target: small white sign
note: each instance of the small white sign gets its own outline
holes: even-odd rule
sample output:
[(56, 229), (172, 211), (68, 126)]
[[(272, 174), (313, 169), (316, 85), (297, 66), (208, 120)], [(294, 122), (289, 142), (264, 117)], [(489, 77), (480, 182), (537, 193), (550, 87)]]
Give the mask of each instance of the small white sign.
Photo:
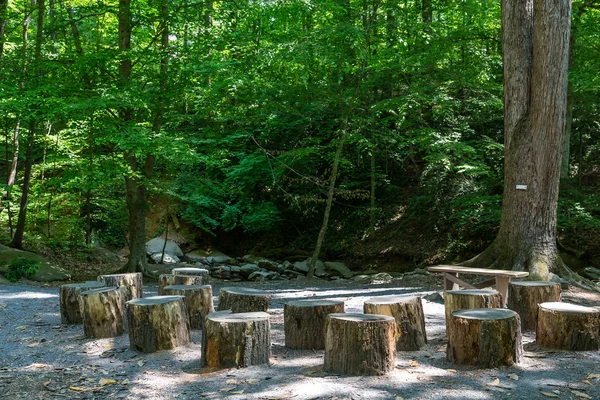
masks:
[(516, 185), (516, 190), (527, 190), (528, 186), (526, 185)]

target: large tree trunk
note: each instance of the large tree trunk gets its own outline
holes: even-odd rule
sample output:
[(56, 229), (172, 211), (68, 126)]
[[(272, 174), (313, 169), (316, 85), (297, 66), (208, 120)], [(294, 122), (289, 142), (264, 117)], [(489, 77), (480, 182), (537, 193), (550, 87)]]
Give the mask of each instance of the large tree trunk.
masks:
[(558, 273), (564, 265), (559, 255), (556, 243), (556, 218), (561, 158), (566, 111), (568, 54), (571, 7), (571, 0), (559, 0), (555, 2), (546, 2), (542, 0), (504, 0), (502, 4), (505, 118), (505, 176), (502, 213), (499, 232), (495, 241), (481, 254), (464, 264), (471, 266), (498, 267), (529, 271), (533, 279), (540, 280), (547, 279), (550, 272)]

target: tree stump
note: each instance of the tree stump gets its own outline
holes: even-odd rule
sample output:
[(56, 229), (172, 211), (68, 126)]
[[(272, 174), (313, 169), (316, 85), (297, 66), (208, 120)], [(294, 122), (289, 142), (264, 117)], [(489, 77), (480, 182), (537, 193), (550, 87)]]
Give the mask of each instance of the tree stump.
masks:
[(148, 353), (160, 350), (165, 350), (185, 345), (190, 341), (189, 320), (186, 307), (182, 296), (155, 296), (141, 299), (135, 299), (127, 302), (127, 315), (129, 331), (130, 348)]
[(449, 322), (452, 311), (463, 310), (481, 308), (502, 308), (502, 298), (498, 291), (491, 289), (471, 289), (469, 290), (453, 290), (444, 292), (445, 313), (446, 321), (446, 330), (449, 331)]
[(422, 302), (420, 297), (412, 296), (383, 296), (366, 300), (364, 307), (364, 314), (386, 315), (394, 318), (396, 322), (396, 350), (401, 351), (417, 351), (427, 343), (425, 324)]
[(294, 349), (325, 349), (325, 327), (327, 315), (335, 313), (344, 313), (344, 301), (314, 299), (291, 301), (284, 305), (284, 322), (285, 346)]
[(326, 324), (324, 370), (331, 373), (337, 373), (351, 375), (384, 375), (394, 369), (396, 354), (396, 343), (395, 339), (396, 325), (394, 318), (381, 315), (349, 314), (329, 314)]
[(119, 287), (123, 286), (127, 287), (126, 299), (127, 301), (143, 297), (143, 282), (142, 280), (143, 276), (141, 272), (136, 273), (128, 273), (120, 274), (102, 275), (98, 276), (98, 281), (104, 282), (106, 286), (111, 287)]
[(269, 307), (271, 296), (269, 293), (255, 289), (240, 287), (225, 287), (220, 289), (219, 297), (218, 310), (229, 310), (233, 313), (262, 312), (266, 312)]
[(190, 329), (203, 329), (203, 321), (206, 316), (214, 311), (212, 292), (212, 287), (209, 285), (170, 285), (164, 287), (163, 291), (165, 295), (179, 295), (184, 297), (184, 302), (187, 308), (190, 321)]
[(80, 293), (92, 289), (103, 287), (105, 287), (104, 283), (92, 281), (87, 281), (83, 283), (76, 283), (61, 285), (59, 290), (61, 322), (63, 324), (78, 324), (82, 323), (82, 318), (80, 310)]
[(522, 361), (523, 354), (520, 318), (516, 312), (506, 309), (475, 308), (477, 309), (460, 310), (452, 312), (449, 323), (447, 353), (447, 360), (454, 363), (472, 365), (489, 368), (501, 366), (509, 366)]
[(555, 349), (572, 350), (599, 350), (600, 311), (596, 308), (586, 307), (568, 303), (554, 302), (547, 302), (539, 304), (538, 322), (536, 336), (537, 343), (542, 347)]
[(208, 284), (209, 275), (209, 271), (205, 269), (200, 268), (186, 267), (180, 267), (178, 268), (173, 268), (171, 272), (176, 275), (187, 275), (200, 276), (204, 276), (206, 277), (206, 281)]
[(522, 330), (536, 330), (538, 315), (538, 305), (545, 302), (560, 302), (561, 298), (561, 287), (559, 283), (542, 281), (523, 281), (519, 282), (511, 282), (509, 286), (508, 308), (517, 312), (521, 319)]
[(89, 290), (80, 293), (81, 301), (81, 313), (83, 321), (84, 335), (89, 338), (108, 338), (122, 335), (124, 331), (123, 322), (123, 312), (127, 288), (123, 287), (107, 287)]
[(208, 271), (205, 275), (194, 275), (172, 274), (162, 274), (159, 276), (159, 280), (158, 295), (165, 295), (164, 287), (168, 286), (177, 285), (208, 285)]
[(213, 368), (240, 368), (249, 366), (269, 363), (270, 345), (270, 331), (269, 314), (262, 312), (255, 312), (232, 314), (227, 311), (221, 311), (209, 314), (206, 318), (203, 334), (205, 338), (203, 341), (201, 361), (202, 365)]

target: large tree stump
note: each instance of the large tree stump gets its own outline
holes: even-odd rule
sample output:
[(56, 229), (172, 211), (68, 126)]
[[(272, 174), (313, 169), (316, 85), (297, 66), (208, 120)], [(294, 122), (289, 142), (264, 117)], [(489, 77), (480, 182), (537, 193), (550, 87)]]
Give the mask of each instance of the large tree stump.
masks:
[(598, 309), (566, 303), (556, 302), (547, 302), (539, 305), (538, 322), (536, 336), (537, 343), (542, 347), (548, 348), (568, 350), (599, 350), (600, 311)]
[(98, 281), (104, 282), (106, 286), (110, 287), (114, 286), (119, 287), (123, 286), (127, 288), (126, 301), (143, 297), (143, 276), (141, 272), (136, 273), (128, 273), (120, 274), (102, 275), (98, 276)]
[(255, 289), (240, 287), (225, 287), (220, 289), (219, 297), (218, 310), (230, 310), (234, 313), (261, 312), (266, 312), (269, 307), (271, 296), (269, 293)]
[(208, 315), (205, 321), (203, 335), (202, 358), (201, 362), (203, 366), (215, 368), (240, 368), (249, 366), (269, 363), (270, 345), (270, 329), (269, 314), (262, 312), (255, 312), (232, 314), (227, 311), (220, 311)]
[(165, 295), (164, 287), (168, 286), (177, 285), (208, 285), (208, 272), (204, 275), (194, 275), (172, 274), (161, 274), (159, 277), (158, 295)]
[(538, 314), (538, 305), (545, 302), (560, 302), (561, 298), (561, 287), (559, 283), (542, 281), (523, 281), (519, 282), (511, 282), (509, 286), (508, 308), (517, 312), (521, 319), (522, 330), (536, 330)]
[(444, 292), (445, 313), (446, 321), (446, 329), (449, 330), (449, 322), (451, 313), (457, 310), (461, 310), (481, 308), (502, 308), (502, 298), (498, 291), (491, 289), (471, 289), (469, 290), (453, 290)]
[(180, 267), (178, 268), (173, 268), (171, 272), (176, 275), (187, 275), (200, 276), (204, 276), (206, 277), (206, 281), (208, 284), (209, 275), (209, 271), (205, 269), (200, 268), (186, 267)]
[(523, 353), (520, 319), (517, 313), (511, 310), (503, 309), (475, 308), (477, 309), (461, 310), (452, 312), (449, 323), (447, 353), (447, 360), (454, 363), (472, 365), (489, 368), (501, 366), (509, 366), (522, 361)]
[(326, 318), (328, 314), (339, 313), (344, 313), (344, 301), (330, 300), (309, 299), (305, 300), (290, 301), (284, 305), (284, 322), (285, 346), (294, 349), (325, 349), (325, 328)]
[(417, 351), (427, 343), (425, 324), (422, 302), (420, 297), (412, 296), (383, 296), (366, 300), (363, 308), (365, 314), (385, 315), (393, 317), (396, 322), (396, 349), (399, 351)]
[(80, 310), (80, 292), (96, 288), (105, 287), (104, 283), (92, 281), (87, 281), (83, 283), (76, 283), (61, 285), (59, 292), (60, 304), (61, 324), (78, 324), (82, 323), (82, 318)]
[(127, 315), (129, 331), (130, 348), (148, 353), (160, 350), (165, 350), (185, 345), (190, 341), (189, 320), (186, 307), (182, 296), (155, 296), (141, 299), (135, 299), (127, 302)]
[(165, 295), (179, 295), (184, 297), (184, 302), (187, 308), (190, 321), (190, 329), (203, 329), (203, 321), (206, 316), (214, 311), (212, 292), (212, 287), (209, 285), (170, 285), (164, 287), (163, 291)]
[(396, 343), (395, 339), (396, 325), (394, 318), (381, 315), (353, 314), (329, 314), (326, 323), (324, 370), (331, 373), (337, 373), (351, 375), (384, 375), (394, 369), (396, 354)]
[(83, 321), (84, 335), (89, 338), (108, 338), (122, 335), (124, 331), (123, 322), (123, 315), (125, 299), (127, 295), (127, 287), (108, 287), (89, 290), (80, 293), (81, 301), (81, 312)]

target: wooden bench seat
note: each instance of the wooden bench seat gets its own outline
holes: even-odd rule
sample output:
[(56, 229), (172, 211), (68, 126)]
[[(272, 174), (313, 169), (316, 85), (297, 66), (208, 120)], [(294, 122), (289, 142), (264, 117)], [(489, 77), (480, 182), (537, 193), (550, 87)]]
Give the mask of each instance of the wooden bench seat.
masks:
[[(528, 272), (521, 271), (501, 270), (476, 268), (472, 268), (459, 266), (443, 265), (428, 267), (428, 271), (442, 273), (444, 274), (444, 290), (457, 290), (461, 288), (472, 289), (479, 289), (487, 287), (496, 286), (496, 289), (502, 296), (503, 307), (505, 307), (507, 302), (509, 284), (512, 278), (524, 278), (530, 275)], [(472, 285), (458, 278), (460, 274), (469, 274), (476, 275), (493, 276), (493, 278), (477, 284)]]

